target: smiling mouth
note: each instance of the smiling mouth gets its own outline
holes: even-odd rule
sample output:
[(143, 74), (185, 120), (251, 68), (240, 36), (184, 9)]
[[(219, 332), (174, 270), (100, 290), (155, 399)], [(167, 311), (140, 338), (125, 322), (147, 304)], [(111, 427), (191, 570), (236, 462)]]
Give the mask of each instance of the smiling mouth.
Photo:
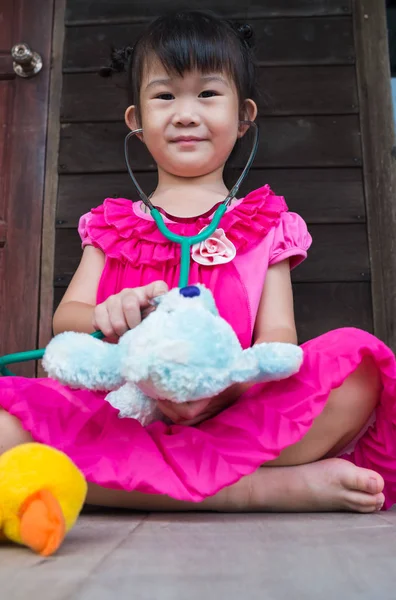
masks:
[(190, 144), (206, 141), (204, 138), (200, 138), (187, 137), (183, 138), (177, 138), (173, 140), (172, 139), (172, 143), (183, 144)]

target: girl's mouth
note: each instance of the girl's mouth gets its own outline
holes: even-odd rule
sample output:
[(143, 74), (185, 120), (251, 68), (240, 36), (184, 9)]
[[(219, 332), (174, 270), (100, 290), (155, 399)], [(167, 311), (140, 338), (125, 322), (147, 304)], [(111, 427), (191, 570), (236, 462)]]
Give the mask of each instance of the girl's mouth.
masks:
[(201, 142), (206, 141), (206, 140), (202, 138), (188, 137), (178, 137), (180, 138), (176, 138), (171, 142), (183, 147), (188, 147), (193, 146)]

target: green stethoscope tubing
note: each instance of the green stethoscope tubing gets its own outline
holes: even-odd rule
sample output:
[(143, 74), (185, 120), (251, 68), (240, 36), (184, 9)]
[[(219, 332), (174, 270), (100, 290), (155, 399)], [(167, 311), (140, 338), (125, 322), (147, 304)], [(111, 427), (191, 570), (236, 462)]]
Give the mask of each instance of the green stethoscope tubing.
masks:
[[(138, 183), (130, 166), (128, 154), (128, 144), (130, 139), (137, 134), (141, 134), (144, 130), (140, 129), (133, 130), (125, 137), (124, 146), (125, 159), (128, 171), (142, 201), (148, 207), (153, 218), (159, 230), (169, 241), (180, 244), (181, 250), (181, 257), (179, 283), (180, 288), (187, 286), (188, 284), (190, 265), (190, 254), (192, 246), (203, 241), (212, 235), (217, 228), (230, 203), (235, 197), (238, 192), (240, 187), (251, 167), (257, 151), (259, 132), (257, 124), (250, 121), (241, 121), (253, 127), (254, 133), (254, 140), (252, 149), (246, 165), (237, 181), (223, 202), (217, 209), (210, 224), (200, 233), (194, 236), (181, 236), (170, 231), (166, 225), (162, 216), (158, 209), (154, 207)], [(42, 359), (46, 349), (37, 349), (34, 350), (10, 354), (0, 357), (0, 374), (4, 376), (11, 376), (15, 375), (7, 368), (7, 365), (18, 363), (27, 362), (32, 360), (36, 361)], [(91, 334), (94, 337), (101, 339), (105, 336), (99, 330)]]

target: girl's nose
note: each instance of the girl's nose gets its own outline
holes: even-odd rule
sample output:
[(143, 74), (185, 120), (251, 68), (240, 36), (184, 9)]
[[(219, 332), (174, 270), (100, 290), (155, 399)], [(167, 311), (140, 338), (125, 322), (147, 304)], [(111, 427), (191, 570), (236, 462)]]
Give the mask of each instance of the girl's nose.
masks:
[(192, 111), (192, 107), (184, 106), (186, 107), (179, 107), (179, 110), (175, 111), (172, 120), (172, 124), (176, 126), (196, 126), (200, 124), (201, 120), (198, 113), (193, 110)]

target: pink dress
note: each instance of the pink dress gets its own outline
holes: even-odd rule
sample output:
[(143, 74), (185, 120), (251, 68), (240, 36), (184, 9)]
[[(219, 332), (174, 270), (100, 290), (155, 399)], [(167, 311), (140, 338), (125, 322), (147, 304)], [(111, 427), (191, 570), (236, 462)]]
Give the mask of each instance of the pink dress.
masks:
[[(369, 333), (349, 328), (332, 331), (304, 344), (304, 363), (299, 373), (285, 381), (255, 385), (234, 404), (215, 417), (194, 427), (156, 423), (144, 428), (136, 420), (119, 418), (117, 410), (105, 401), (103, 393), (72, 390), (50, 379), (33, 379), (6, 377), (0, 379), (0, 406), (18, 418), (36, 441), (52, 445), (68, 454), (83, 471), (88, 480), (104, 487), (168, 495), (181, 500), (199, 501), (256, 470), (262, 464), (277, 457), (284, 448), (299, 441), (307, 432), (324, 407), (331, 390), (341, 385), (367, 355), (373, 358), (381, 374), (383, 389), (376, 413), (376, 420), (359, 438), (350, 454), (344, 457), (358, 465), (377, 470), (385, 479), (386, 509), (396, 502), (396, 360), (390, 349)], [(224, 264), (204, 265), (192, 261), (190, 283), (202, 282), (212, 290), (221, 314), (234, 328), (244, 348), (250, 345), (261, 292), (268, 266), (289, 258), (293, 268), (305, 258), (311, 242), (305, 223), (298, 215), (288, 212), (284, 199), (274, 195), (267, 185), (232, 205), (219, 224), (236, 250), (236, 257)], [(179, 248), (161, 235), (151, 217), (143, 212), (140, 204), (123, 199), (108, 199), (82, 218), (79, 227), (83, 245), (92, 244), (105, 252), (106, 260), (98, 291), (98, 302), (126, 287), (135, 287), (162, 278), (172, 287), (178, 284)], [(197, 233), (211, 220), (213, 212), (196, 219), (166, 219), (171, 230), (187, 236)]]

